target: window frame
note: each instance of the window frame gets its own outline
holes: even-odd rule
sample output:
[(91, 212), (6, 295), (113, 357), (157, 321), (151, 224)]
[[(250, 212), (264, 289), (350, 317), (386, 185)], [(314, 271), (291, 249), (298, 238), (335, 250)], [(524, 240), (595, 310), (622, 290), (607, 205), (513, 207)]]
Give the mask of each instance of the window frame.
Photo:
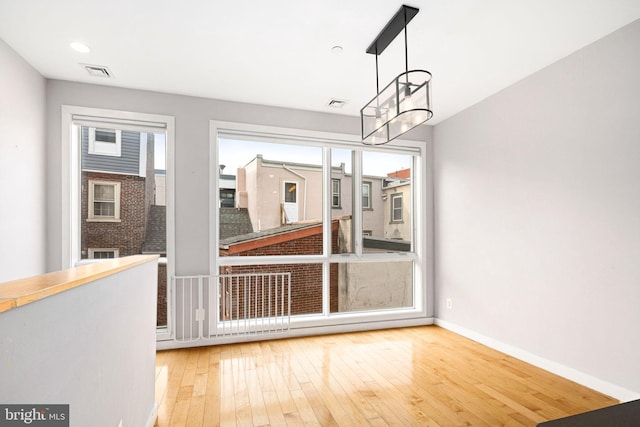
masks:
[[(88, 211), (87, 222), (121, 222), (120, 213), (121, 183), (116, 181), (99, 180), (89, 179), (88, 182), (88, 196), (87, 200), (88, 206)], [(110, 186), (114, 187), (114, 216), (96, 215), (95, 212), (95, 185)], [(105, 201), (97, 201), (100, 202), (105, 203)]]
[[(175, 277), (175, 120), (173, 116), (62, 104), (61, 109), (61, 150), (62, 154), (61, 165), (62, 184), (61, 197), (61, 216), (60, 269), (66, 269), (101, 260), (87, 260), (81, 258), (81, 175), (81, 126), (102, 128), (117, 123), (118, 129), (142, 132), (164, 133), (166, 137), (165, 143), (166, 159), (165, 185), (166, 197), (166, 257), (160, 258), (158, 263), (166, 266), (167, 278)], [(166, 341), (172, 339), (175, 333), (175, 304), (172, 297), (171, 286), (168, 282), (167, 291), (167, 329), (158, 329), (156, 337), (157, 341)]]
[[(255, 141), (288, 144), (292, 143), (323, 148), (323, 253), (319, 255), (298, 255), (259, 257), (255, 256), (219, 257), (219, 226), (217, 209), (210, 210), (210, 274), (215, 277), (224, 266), (267, 264), (300, 264), (318, 262), (323, 264), (323, 314), (292, 317), (292, 328), (316, 328), (326, 331), (346, 325), (367, 324), (374, 322), (379, 325), (383, 324), (400, 326), (426, 322), (433, 309), (433, 304), (429, 296), (433, 291), (432, 275), (427, 273), (433, 269), (432, 257), (428, 257), (427, 242), (432, 242), (431, 228), (433, 224), (431, 204), (433, 196), (429, 182), (431, 165), (428, 156), (430, 145), (419, 141), (395, 140), (384, 146), (364, 146), (358, 136), (353, 135), (210, 120), (210, 188), (219, 188), (218, 157), (219, 140)], [(412, 155), (412, 180), (410, 201), (412, 212), (410, 228), (413, 239), (411, 252), (375, 253), (362, 251), (362, 215), (355, 214), (362, 211), (362, 154), (366, 151), (390, 152)], [(329, 269), (332, 262), (393, 262), (412, 260), (414, 268), (414, 307), (410, 308), (381, 310), (368, 312), (330, 313)], [(331, 231), (330, 222), (332, 217), (331, 196), (331, 148), (352, 150), (353, 154), (353, 231), (354, 253), (331, 254)], [(210, 206), (218, 206), (218, 191), (212, 191), (208, 196), (213, 199)]]

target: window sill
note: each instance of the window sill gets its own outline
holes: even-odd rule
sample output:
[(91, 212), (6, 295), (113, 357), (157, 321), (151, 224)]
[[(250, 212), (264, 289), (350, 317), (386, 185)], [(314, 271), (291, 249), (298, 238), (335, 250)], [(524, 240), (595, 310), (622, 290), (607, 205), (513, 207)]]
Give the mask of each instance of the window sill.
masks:
[(89, 218), (85, 220), (88, 222), (101, 222), (116, 223), (120, 223), (121, 221), (121, 219), (109, 219)]

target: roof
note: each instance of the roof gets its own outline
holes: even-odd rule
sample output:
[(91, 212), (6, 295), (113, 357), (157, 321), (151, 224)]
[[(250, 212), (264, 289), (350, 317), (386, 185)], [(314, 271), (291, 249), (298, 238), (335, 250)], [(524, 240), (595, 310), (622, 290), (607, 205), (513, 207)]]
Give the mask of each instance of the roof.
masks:
[(220, 237), (221, 241), (237, 237), (241, 235), (246, 235), (253, 232), (253, 228), (247, 208), (229, 208), (221, 207), (219, 210), (219, 216), (220, 220), (219, 227)]
[(323, 222), (319, 221), (314, 221), (312, 222), (288, 224), (280, 227), (234, 236), (220, 240), (220, 247), (233, 245), (236, 244), (249, 241), (263, 239), (268, 237), (292, 232), (309, 228), (321, 226)]
[(400, 178), (409, 179), (411, 174), (411, 169), (409, 168), (405, 168), (407, 169), (403, 169), (388, 173), (386, 177), (395, 178)]
[[(322, 221), (314, 220), (315, 221), (300, 222), (286, 225), (274, 228), (232, 237), (220, 240), (219, 249), (227, 251), (227, 255), (231, 255), (269, 246), (280, 243), (296, 240), (315, 235), (321, 234), (323, 229), (322, 225)], [(335, 231), (338, 227), (339, 220), (347, 217), (337, 217), (332, 219), (332, 229)]]

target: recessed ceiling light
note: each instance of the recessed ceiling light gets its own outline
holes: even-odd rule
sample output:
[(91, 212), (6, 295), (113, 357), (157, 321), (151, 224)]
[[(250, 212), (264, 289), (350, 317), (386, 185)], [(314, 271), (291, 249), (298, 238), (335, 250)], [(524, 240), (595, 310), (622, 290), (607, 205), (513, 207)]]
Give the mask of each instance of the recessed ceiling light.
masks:
[(88, 53), (91, 49), (85, 44), (80, 42), (71, 42), (70, 45), (71, 48), (78, 52), (84, 53)]
[(331, 50), (333, 54), (339, 54), (343, 52), (343, 47), (338, 45), (334, 46), (333, 46)]

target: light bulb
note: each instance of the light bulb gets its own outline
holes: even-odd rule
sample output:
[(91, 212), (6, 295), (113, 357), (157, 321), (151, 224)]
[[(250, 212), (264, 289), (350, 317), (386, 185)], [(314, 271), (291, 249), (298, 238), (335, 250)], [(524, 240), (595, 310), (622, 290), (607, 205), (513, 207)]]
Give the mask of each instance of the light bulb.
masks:
[(381, 113), (379, 108), (377, 108), (376, 111), (375, 128), (375, 129), (379, 129), (383, 124), (382, 118), (381, 117)]
[(403, 100), (405, 108), (404, 109), (405, 111), (413, 109), (413, 103), (411, 99), (412, 98), (411, 91), (409, 84), (407, 83), (404, 90), (404, 100)]

